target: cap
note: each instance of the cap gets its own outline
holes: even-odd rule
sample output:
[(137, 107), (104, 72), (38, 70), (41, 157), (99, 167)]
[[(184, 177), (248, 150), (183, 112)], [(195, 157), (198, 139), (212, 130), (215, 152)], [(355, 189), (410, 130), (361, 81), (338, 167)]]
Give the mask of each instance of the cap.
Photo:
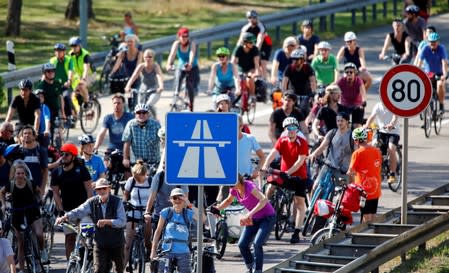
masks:
[(170, 197), (182, 195), (184, 195), (184, 191), (180, 188), (174, 188), (171, 192)]
[(95, 186), (95, 190), (97, 189), (110, 187), (110, 185), (109, 181), (104, 178), (100, 178), (100, 179), (96, 181)]

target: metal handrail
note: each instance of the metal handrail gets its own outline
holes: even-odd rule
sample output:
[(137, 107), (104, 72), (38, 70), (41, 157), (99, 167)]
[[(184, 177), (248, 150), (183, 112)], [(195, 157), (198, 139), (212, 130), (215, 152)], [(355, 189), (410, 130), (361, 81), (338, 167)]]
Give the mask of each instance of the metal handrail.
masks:
[[(294, 24), (305, 19), (311, 19), (323, 16), (334, 15), (339, 12), (352, 11), (365, 8), (366, 6), (381, 3), (385, 3), (392, 0), (336, 0), (331, 2), (316, 4), (304, 7), (289, 10), (267, 15), (261, 16), (260, 20), (270, 28), (278, 27), (290, 24)], [(190, 36), (195, 40), (198, 45), (223, 40), (227, 43), (228, 39), (239, 35), (241, 27), (246, 23), (246, 20), (240, 20), (240, 21), (219, 25), (215, 27), (191, 32)], [(11, 88), (16, 86), (21, 79), (28, 78), (33, 81), (38, 80), (41, 76), (41, 67), (39, 65), (10, 72), (1, 73), (0, 76), (4, 81), (6, 88)], [(172, 43), (176, 38), (176, 34), (148, 41), (142, 43), (142, 49), (152, 48), (158, 54), (164, 53), (169, 51)], [(108, 51), (97, 52), (92, 54), (92, 63), (97, 67), (101, 65)], [(395, 4), (399, 0), (393, 0)]]

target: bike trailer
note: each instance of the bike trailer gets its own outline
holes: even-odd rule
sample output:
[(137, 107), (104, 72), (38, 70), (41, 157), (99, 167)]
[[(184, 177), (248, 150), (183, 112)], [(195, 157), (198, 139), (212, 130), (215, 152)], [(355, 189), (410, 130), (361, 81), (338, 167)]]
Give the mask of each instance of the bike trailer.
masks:
[(352, 183), (348, 185), (347, 186), (342, 200), (342, 204), (344, 208), (349, 210), (353, 212), (355, 212), (359, 211), (362, 206), (363, 208), (366, 198), (366, 194), (363, 188), (355, 184)]
[(315, 204), (314, 209), (314, 214), (316, 215), (324, 218), (327, 219), (334, 213), (335, 207), (335, 206), (331, 201), (323, 199), (319, 199)]
[(231, 238), (239, 239), (243, 228), (240, 224), (240, 219), (248, 213), (248, 210), (243, 206), (239, 204), (235, 204), (237, 205), (232, 205), (226, 208), (225, 211), (227, 217), (228, 233)]

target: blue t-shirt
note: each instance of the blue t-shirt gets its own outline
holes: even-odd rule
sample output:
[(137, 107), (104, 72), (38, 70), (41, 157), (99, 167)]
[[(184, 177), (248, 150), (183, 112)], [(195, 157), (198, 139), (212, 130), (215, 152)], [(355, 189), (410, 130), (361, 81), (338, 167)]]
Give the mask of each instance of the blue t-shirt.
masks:
[(46, 121), (49, 121), (51, 116), (50, 115), (50, 111), (47, 105), (43, 104), (41, 104), (40, 109), (41, 113), (40, 117), (39, 134), (43, 134), (45, 130), (45, 127)]
[(110, 144), (109, 144), (108, 148), (115, 150), (116, 149), (123, 151), (123, 147), (122, 136), (124, 129), (128, 121), (134, 118), (133, 114), (132, 114), (128, 112), (124, 112), (124, 113), (120, 119), (115, 120), (113, 114), (106, 115), (104, 118), (103, 123), (103, 128), (107, 128), (109, 133)]
[[(166, 225), (163, 237), (164, 243), (163, 241), (162, 248), (164, 250), (170, 250), (170, 253), (190, 253), (188, 241), (189, 237), (189, 229), (187, 225), (184, 220), (184, 217), (182, 213), (176, 213), (174, 209), (169, 207), (162, 210), (160, 216), (165, 220), (167, 220), (168, 214), (170, 209), (174, 210), (173, 211), (172, 217)], [(187, 209), (187, 217), (191, 224), (193, 221), (193, 212), (191, 209)], [(175, 240), (181, 240), (179, 241), (171, 241), (170, 243), (170, 239)]]
[(104, 163), (100, 156), (93, 154), (90, 160), (88, 160), (84, 159), (85, 165), (88, 171), (91, 176), (92, 180), (95, 181), (99, 179), (101, 174), (104, 174), (106, 170)]
[(41, 150), (44, 148), (39, 145), (31, 149), (23, 148), (24, 154), (24, 161), (30, 170), (32, 177), (32, 181), (33, 185), (36, 185), (40, 187), (42, 183), (42, 169), (46, 169), (48, 165), (48, 157), (44, 151)]
[(278, 61), (279, 64), (278, 69), (278, 77), (279, 81), (282, 81), (284, 71), (288, 65), (292, 63), (292, 59), (288, 58), (285, 53), (283, 49), (279, 49), (275, 51), (274, 57), (273, 61), (274, 60)]
[(239, 138), (238, 147), (238, 170), (240, 174), (247, 174), (251, 175), (253, 170), (252, 166), (251, 157), (252, 153), (255, 152), (261, 148), (256, 139), (253, 135), (245, 134), (247, 133), (243, 133), (242, 132), (243, 136), (240, 140)]
[(443, 73), (442, 68), (442, 59), (447, 60), (448, 58), (446, 50), (444, 46), (440, 44), (435, 51), (434, 53), (429, 45), (423, 48), (419, 57), (423, 62), (424, 60), (424, 71), (427, 72), (432, 72), (436, 74), (440, 75)]

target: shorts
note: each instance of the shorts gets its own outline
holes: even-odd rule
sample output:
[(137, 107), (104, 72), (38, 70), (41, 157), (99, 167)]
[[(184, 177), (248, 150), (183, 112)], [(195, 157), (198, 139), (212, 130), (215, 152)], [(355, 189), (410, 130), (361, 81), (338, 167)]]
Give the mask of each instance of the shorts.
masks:
[(33, 223), (37, 220), (41, 218), (40, 211), (37, 207), (32, 207), (34, 208), (30, 208), (25, 211), (14, 211), (12, 217), (12, 225), (16, 230), (21, 231), (25, 230), (22, 226), (24, 223), (24, 215), (26, 218), (27, 224), (29, 225)]
[(363, 215), (368, 214), (375, 214), (377, 213), (378, 203), (379, 199), (378, 198), (376, 199), (366, 200), (365, 205), (362, 209), (361, 207), (361, 215), (363, 218)]
[(272, 46), (267, 45), (264, 43), (263, 42), (260, 52), (260, 59), (268, 61), (270, 59), (272, 48)]
[(295, 192), (294, 194), (295, 196), (306, 197), (307, 179), (303, 179), (299, 177), (291, 177), (291, 178), (284, 182), (281, 186), (281, 187)]
[(345, 106), (348, 108), (348, 114), (352, 115), (351, 116), (351, 123), (354, 124), (364, 124), (363, 119), (364, 121), (364, 111), (365, 111), (363, 107), (349, 107)]
[(398, 147), (399, 144), (400, 136), (396, 134), (392, 134), (388, 133), (378, 132), (378, 139), (380, 139), (384, 144), (391, 143)]

